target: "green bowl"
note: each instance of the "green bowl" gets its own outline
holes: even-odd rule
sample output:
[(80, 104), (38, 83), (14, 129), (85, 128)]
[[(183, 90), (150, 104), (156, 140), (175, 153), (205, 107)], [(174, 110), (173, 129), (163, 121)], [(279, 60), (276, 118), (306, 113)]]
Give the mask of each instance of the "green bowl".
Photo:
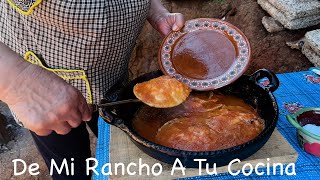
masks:
[(301, 147), (307, 152), (318, 157), (320, 157), (320, 136), (319, 136), (308, 131), (303, 128), (304, 125), (309, 124), (314, 124), (318, 126), (320, 126), (320, 108), (302, 108), (295, 113), (293, 114), (289, 114), (286, 116), (289, 123), (291, 123), (295, 128), (296, 126), (297, 130), (298, 140)]

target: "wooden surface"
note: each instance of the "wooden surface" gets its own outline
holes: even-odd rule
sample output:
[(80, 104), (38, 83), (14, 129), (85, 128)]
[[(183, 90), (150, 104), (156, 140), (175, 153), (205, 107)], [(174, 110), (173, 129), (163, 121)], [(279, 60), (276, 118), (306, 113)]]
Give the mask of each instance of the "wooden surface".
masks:
[[(112, 171), (113, 175), (110, 176), (110, 179), (120, 179), (122, 180), (137, 179), (141, 180), (146, 179), (172, 179), (181, 177), (199, 176), (199, 169), (186, 169), (186, 174), (183, 176), (180, 171), (176, 171), (172, 177), (171, 172), (172, 166), (152, 158), (144, 153), (136, 147), (126, 134), (117, 128), (111, 125), (110, 152), (110, 162), (112, 167)], [(236, 163), (232, 165), (232, 170), (237, 170), (242, 168), (245, 163), (249, 163), (253, 165), (253, 168), (256, 164), (261, 162), (265, 164), (269, 163), (271, 165), (274, 163), (281, 163), (286, 164), (295, 162), (298, 156), (296, 152), (292, 147), (279, 132), (276, 128), (274, 132), (267, 143), (257, 152), (248, 158), (240, 163)], [(121, 175), (121, 170), (118, 170), (118, 175), (115, 175), (114, 164), (117, 163), (124, 163), (125, 167), (132, 162), (137, 164), (137, 167), (131, 165), (130, 171), (139, 173), (138, 167), (139, 161), (141, 157), (142, 163), (147, 164), (151, 167), (156, 163), (160, 163), (163, 168), (161, 175), (156, 177), (152, 175), (152, 172), (149, 176), (144, 172), (142, 170), (142, 175), (132, 176), (128, 175), (125, 169), (125, 175)], [(227, 166), (222, 167), (217, 167), (217, 172), (228, 172)], [(202, 171), (202, 175), (206, 174), (204, 169)], [(271, 158), (268, 161), (267, 158)], [(210, 172), (212, 169), (210, 167)]]

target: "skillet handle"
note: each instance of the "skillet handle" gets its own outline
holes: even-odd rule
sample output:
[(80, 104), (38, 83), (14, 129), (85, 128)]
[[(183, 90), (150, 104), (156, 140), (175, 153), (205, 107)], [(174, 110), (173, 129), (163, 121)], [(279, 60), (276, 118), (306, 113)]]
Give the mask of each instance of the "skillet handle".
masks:
[(99, 114), (102, 118), (103, 120), (109, 124), (113, 125), (117, 125), (116, 126), (122, 123), (122, 120), (119, 118), (118, 118), (114, 115), (113, 114), (111, 111), (104, 109), (103, 111), (102, 108), (99, 108)]
[[(251, 75), (249, 79), (253, 81), (258, 85), (265, 89), (265, 90), (273, 92), (278, 88), (280, 84), (279, 80), (275, 74), (270, 71), (266, 69), (260, 69)], [(264, 78), (268, 78), (268, 79), (270, 83), (266, 86), (261, 85), (258, 81)]]
[[(111, 125), (113, 125), (118, 127), (122, 129), (123, 129), (125, 125), (124, 124), (124, 120), (120, 118), (114, 113), (113, 114), (112, 109), (106, 108), (97, 108), (99, 112), (100, 117), (107, 123)], [(106, 103), (106, 101), (107, 100), (103, 99), (102, 98), (101, 103)]]
[(111, 111), (104, 109), (103, 111), (102, 108), (99, 108), (99, 114), (102, 119), (107, 123), (111, 125), (115, 126), (119, 128), (125, 132), (128, 132), (129, 131), (127, 126), (125, 124), (123, 119), (118, 117), (111, 112)]
[(109, 124), (114, 125), (115, 118), (112, 114), (112, 113), (108, 111), (104, 111), (100, 108), (98, 109), (100, 117), (102, 117), (103, 120)]

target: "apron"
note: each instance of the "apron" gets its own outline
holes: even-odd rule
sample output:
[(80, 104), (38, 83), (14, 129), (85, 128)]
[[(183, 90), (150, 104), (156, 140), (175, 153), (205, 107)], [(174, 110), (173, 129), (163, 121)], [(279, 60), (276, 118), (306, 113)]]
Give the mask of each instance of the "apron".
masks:
[(98, 103), (107, 93), (110, 88), (118, 82), (128, 71), (128, 62), (136, 40), (145, 22), (150, 4), (149, 0), (83, 0), (79, 1), (71, 0), (0, 0), (0, 40), (30, 63), (36, 64), (56, 74), (81, 91), (88, 103)]

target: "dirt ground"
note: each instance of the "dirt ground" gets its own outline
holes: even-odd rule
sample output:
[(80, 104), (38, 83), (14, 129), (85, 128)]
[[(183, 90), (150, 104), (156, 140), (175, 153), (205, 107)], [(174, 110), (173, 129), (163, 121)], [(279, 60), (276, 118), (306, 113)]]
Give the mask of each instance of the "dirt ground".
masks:
[[(300, 51), (290, 49), (286, 44), (287, 41), (294, 41), (300, 39), (307, 31), (320, 28), (320, 25), (313, 27), (297, 31), (291, 31), (287, 30), (282, 32), (274, 33), (268, 33), (262, 25), (261, 20), (263, 16), (267, 15), (258, 5), (255, 0), (177, 0), (163, 0), (165, 6), (172, 12), (180, 12), (184, 14), (186, 20), (200, 17), (219, 18), (225, 18), (225, 20), (235, 25), (245, 33), (251, 43), (252, 49), (252, 62), (246, 73), (249, 74), (260, 68), (266, 68), (276, 73), (280, 73), (304, 70), (308, 69), (312, 65)], [(45, 180), (50, 178), (47, 174), (47, 170), (35, 147), (28, 131), (14, 127), (15, 136), (12, 141), (5, 145), (1, 145), (0, 150), (0, 179), (38, 179)], [(132, 79), (138, 75), (158, 69), (157, 58), (158, 49), (161, 43), (161, 38), (157, 32), (147, 23), (144, 28), (140, 36), (133, 53), (129, 71)], [(12, 159), (22, 158), (29, 164), (36, 161), (40, 166), (41, 176), (36, 177), (26, 176), (21, 176), (13, 177)], [(9, 114), (4, 105), (0, 105), (0, 113)], [(92, 136), (92, 148), (94, 149), (96, 140)]]
[[(298, 50), (293, 50), (285, 44), (287, 43), (285, 42), (298, 40), (303, 37), (306, 32), (315, 29), (319, 29), (320, 25), (302, 30), (290, 31), (288, 30), (275, 33), (268, 33), (263, 26), (261, 22), (262, 17), (268, 15), (265, 11), (262, 10), (255, 0), (186, 0), (174, 0), (170, 1), (164, 1), (166, 6), (172, 12), (180, 12), (184, 14), (186, 20), (203, 17), (214, 18), (220, 19), (225, 17), (225, 21), (232, 23), (245, 33), (250, 42), (252, 50), (252, 62), (246, 73), (250, 74), (261, 68), (266, 68), (276, 73), (280, 73), (304, 70), (308, 69), (312, 65), (302, 53)], [(132, 62), (130, 67), (131, 77), (135, 77), (142, 74), (159, 68), (157, 61), (158, 48), (160, 47), (161, 42), (161, 38), (158, 33), (154, 31), (150, 25), (146, 25), (137, 43), (136, 49), (133, 54)]]

